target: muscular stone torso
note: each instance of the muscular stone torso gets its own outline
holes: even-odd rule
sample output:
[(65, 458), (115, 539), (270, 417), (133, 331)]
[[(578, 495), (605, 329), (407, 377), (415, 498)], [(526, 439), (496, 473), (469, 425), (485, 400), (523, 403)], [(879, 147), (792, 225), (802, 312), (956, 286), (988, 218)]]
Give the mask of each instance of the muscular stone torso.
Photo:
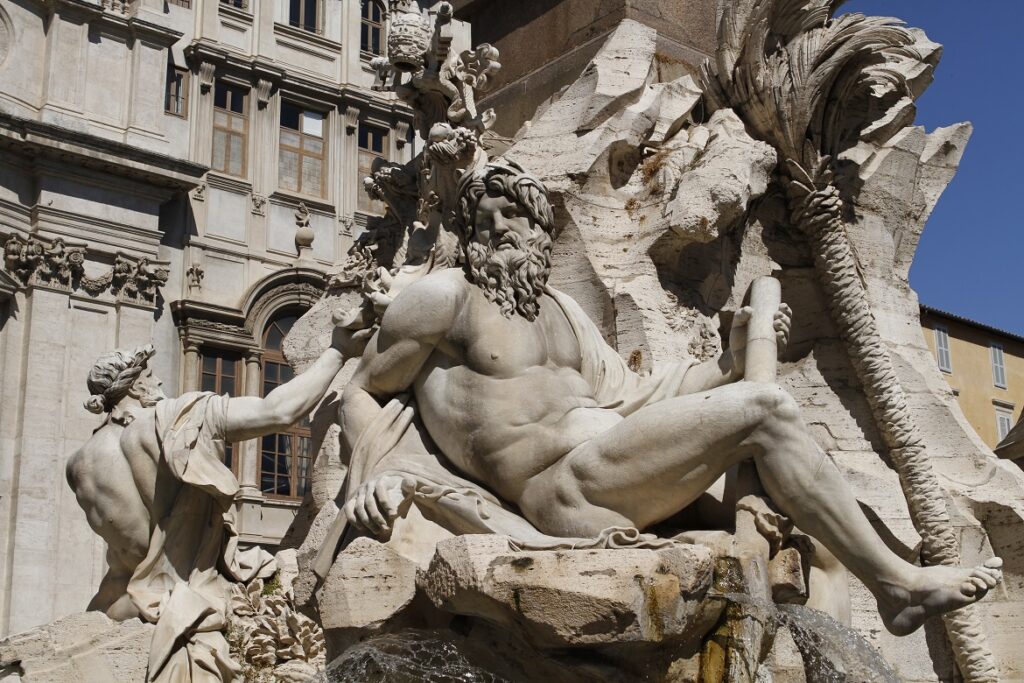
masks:
[(450, 330), (430, 356), (415, 384), (418, 407), (429, 433), (448, 458), (464, 473), (484, 483), (505, 499), (518, 500), (525, 484), (581, 443), (620, 420), (616, 413), (598, 408), (589, 385), (580, 373), (581, 359), (578, 340), (560, 306), (550, 296), (544, 295), (537, 320), (532, 323), (518, 315), (509, 319), (475, 287), (467, 283), (463, 305)]

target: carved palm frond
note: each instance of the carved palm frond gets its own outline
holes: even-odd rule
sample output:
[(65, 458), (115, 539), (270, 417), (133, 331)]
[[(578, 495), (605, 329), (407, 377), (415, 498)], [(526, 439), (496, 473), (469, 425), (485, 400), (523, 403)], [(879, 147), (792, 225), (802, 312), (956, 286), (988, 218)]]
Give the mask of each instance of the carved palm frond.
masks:
[(712, 108), (733, 108), (757, 138), (769, 142), (780, 151), (785, 159), (815, 170), (824, 156), (836, 156), (890, 121), (905, 122), (914, 120), (913, 92), (907, 78), (917, 70), (904, 67), (925, 62), (915, 47), (915, 36), (895, 19), (849, 14), (833, 19), (832, 14), (839, 2), (827, 0), (741, 0), (726, 7), (720, 26), (719, 44), (714, 63), (706, 62), (702, 70), (702, 83)]

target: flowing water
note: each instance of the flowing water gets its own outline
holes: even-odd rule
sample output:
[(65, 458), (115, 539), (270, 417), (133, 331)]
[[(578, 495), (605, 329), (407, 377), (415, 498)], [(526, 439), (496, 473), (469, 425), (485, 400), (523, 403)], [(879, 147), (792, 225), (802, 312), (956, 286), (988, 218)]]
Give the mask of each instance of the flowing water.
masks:
[[(370, 638), (351, 648), (331, 663), (314, 682), (319, 683), (502, 683), (561, 680), (563, 676), (552, 677), (551, 671), (541, 675), (526, 662), (518, 661), (447, 631), (411, 630)], [(798, 605), (777, 605), (741, 594), (725, 593), (718, 597), (740, 605), (762, 622), (788, 628), (803, 659), (806, 683), (900, 683), (899, 677), (864, 637), (822, 612)]]

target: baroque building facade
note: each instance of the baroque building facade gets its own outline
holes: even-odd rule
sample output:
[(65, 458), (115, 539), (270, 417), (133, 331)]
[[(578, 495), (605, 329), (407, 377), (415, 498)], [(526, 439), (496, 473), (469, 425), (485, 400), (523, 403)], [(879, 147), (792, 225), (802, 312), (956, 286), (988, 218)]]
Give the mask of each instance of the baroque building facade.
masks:
[[(0, 633), (14, 633), (83, 609), (104, 572), (104, 544), (90, 530), (64, 478), (64, 462), (100, 425), (84, 408), (87, 373), (96, 357), (108, 350), (153, 342), (159, 351), (152, 363), (168, 395), (199, 389), (234, 395), (261, 395), (292, 376), (281, 343), (292, 323), (321, 296), (334, 268), (383, 208), (362, 192), (362, 179), (381, 160), (406, 162), (416, 153), (411, 111), (392, 94), (374, 91), (371, 60), (383, 50), (386, 3), (379, 0), (99, 0), (0, 0), (0, 242), (5, 248), (0, 283)], [(230, 446), (227, 457), (243, 488), (238, 516), (242, 541), (274, 546), (286, 532), (307, 489), (309, 428), (301, 424), (277, 436)]]

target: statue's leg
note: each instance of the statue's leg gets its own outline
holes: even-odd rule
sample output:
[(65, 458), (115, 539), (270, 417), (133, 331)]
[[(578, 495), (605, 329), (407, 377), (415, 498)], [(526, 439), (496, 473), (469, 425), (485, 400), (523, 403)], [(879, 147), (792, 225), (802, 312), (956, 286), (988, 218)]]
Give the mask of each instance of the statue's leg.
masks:
[[(902, 632), (916, 628), (928, 615), (974, 602), (999, 580), (998, 567), (921, 569), (902, 560), (886, 546), (865, 516), (842, 475), (809, 434), (792, 397), (775, 385), (742, 382), (699, 394), (674, 398), (643, 408), (574, 450), (542, 477), (544, 485), (527, 490), (523, 510), (547, 533), (593, 533), (593, 525), (618, 516), (641, 528), (666, 518), (691, 503), (731, 466), (751, 458), (770, 497), (804, 532), (814, 536), (872, 591), (891, 630)], [(546, 510), (538, 516), (531, 512), (541, 500), (531, 500), (546, 488), (549, 496)]]

